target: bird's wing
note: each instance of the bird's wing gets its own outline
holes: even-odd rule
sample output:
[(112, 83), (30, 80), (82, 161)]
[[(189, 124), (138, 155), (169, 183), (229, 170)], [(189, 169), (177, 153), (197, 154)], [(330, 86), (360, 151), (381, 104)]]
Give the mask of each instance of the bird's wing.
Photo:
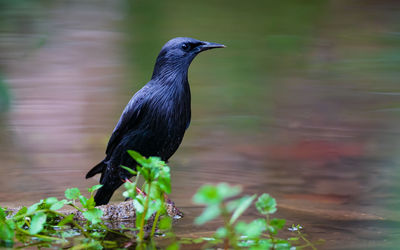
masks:
[(133, 96), (125, 108), (115, 128), (114, 129), (107, 146), (106, 153), (107, 156), (110, 156), (114, 149), (119, 143), (127, 131), (139, 124), (143, 115), (144, 111), (150, 91), (149, 87), (146, 85)]

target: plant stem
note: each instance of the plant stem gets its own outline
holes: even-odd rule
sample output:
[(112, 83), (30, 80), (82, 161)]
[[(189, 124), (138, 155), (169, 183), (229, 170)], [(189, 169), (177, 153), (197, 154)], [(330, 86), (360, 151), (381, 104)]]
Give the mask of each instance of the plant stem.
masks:
[(12, 217), (12, 219), (16, 221), (17, 220), (22, 219), (20, 218), (25, 218), (25, 217), (33, 215), (40, 212), (47, 212), (47, 210), (45, 209), (41, 209), (43, 210), (39, 210), (26, 214), (24, 214), (17, 216)]
[[(138, 181), (140, 176), (140, 172), (138, 172), (135, 178), (135, 181), (133, 183), (134, 185), (132, 190), (134, 190), (134, 193), (137, 187)], [(132, 196), (129, 198), (135, 199), (135, 196), (132, 197)]]
[(152, 183), (150, 182), (148, 183), (149, 187), (148, 194), (146, 197), (145, 206), (144, 205), (143, 215), (141, 219), (139, 235), (139, 241), (142, 242), (143, 242), (144, 235), (144, 231), (145, 217), (146, 217), (149, 205), (151, 191)]
[(156, 226), (160, 215), (161, 210), (162, 209), (158, 210), (155, 216), (153, 223), (150, 237), (153, 238), (155, 233)]
[(77, 210), (83, 213), (84, 211), (80, 208), (74, 204), (68, 204)]
[[(85, 234), (83, 235), (88, 238), (92, 238), (88, 232), (87, 234), (87, 231), (75, 221), (73, 220), (70, 222), (83, 233), (81, 234)], [(48, 210), (46, 211), (51, 212), (61, 217), (64, 217), (67, 216), (63, 214), (52, 210)]]
[[(270, 230), (267, 230), (272, 243), (274, 244), (276, 243), (274, 243), (275, 239), (273, 235)], [(268, 226), (270, 223), (269, 214), (266, 214), (266, 220)]]
[(228, 233), (228, 238), (229, 242), (228, 246), (225, 245), (225, 249), (228, 249), (229, 245), (229, 244), (236, 250), (240, 250), (240, 248), (237, 243), (236, 235), (233, 228), (231, 222), (230, 224), (229, 212), (228, 212), (226, 207), (225, 204), (221, 204), (221, 214), (223, 218), (225, 227), (227, 229)]
[(317, 250), (317, 249), (312, 242), (311, 242), (305, 237), (304, 236), (300, 231), (300, 228), (298, 231), (298, 235), (301, 239), (307, 243), (306, 246), (308, 246), (312, 248), (313, 250)]
[(162, 210), (165, 209), (165, 193), (162, 192), (160, 195), (161, 195), (162, 209), (159, 209), (156, 214), (154, 219), (152, 228), (150, 237), (153, 238), (154, 236), (157, 223)]
[(21, 233), (28, 235), (32, 237), (36, 237), (39, 238), (43, 240), (50, 241), (66, 241), (61, 238), (53, 237), (44, 235), (36, 234), (31, 234), (27, 231), (21, 228), (17, 227), (16, 226), (17, 231), (19, 231)]
[(130, 237), (125, 234), (118, 231), (113, 230), (106, 226), (105, 224), (99, 223), (100, 226), (105, 230), (111, 233), (112, 233), (122, 236), (126, 238), (131, 239), (131, 237)]
[[(15, 221), (21, 218), (23, 218), (40, 212), (47, 213), (52, 213), (60, 217), (64, 218), (66, 215), (53, 210), (47, 209), (41, 209), (43, 210), (38, 210), (28, 214), (24, 214), (19, 216), (13, 217), (14, 222)], [(80, 230), (85, 237), (90, 238), (91, 238), (90, 234), (87, 233), (83, 227), (79, 225), (76, 221), (72, 220), (71, 222), (74, 226)], [(74, 207), (76, 208), (81, 211), (83, 211), (82, 210), (75, 206)], [(21, 230), (23, 230), (22, 228)]]

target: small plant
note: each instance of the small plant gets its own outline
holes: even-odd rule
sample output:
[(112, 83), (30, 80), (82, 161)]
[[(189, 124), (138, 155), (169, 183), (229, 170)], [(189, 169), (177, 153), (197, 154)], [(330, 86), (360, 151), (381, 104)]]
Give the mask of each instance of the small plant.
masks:
[(217, 245), (223, 243), (225, 249), (279, 249), (291, 249), (293, 243), (298, 243), (300, 238), (307, 243), (301, 246), (301, 248), (308, 247), (315, 249), (314, 245), (309, 241), (300, 232), (301, 226), (296, 226), (298, 236), (287, 239), (278, 238), (277, 233), (282, 230), (285, 224), (285, 219), (270, 218), (270, 215), (276, 212), (276, 200), (267, 194), (260, 195), (255, 203), (256, 208), (263, 218), (258, 218), (248, 223), (237, 220), (253, 203), (257, 195), (247, 196), (235, 199), (230, 199), (242, 193), (240, 186), (231, 186), (225, 183), (220, 183), (216, 185), (208, 185), (202, 186), (194, 196), (193, 201), (197, 204), (205, 205), (206, 207), (201, 215), (195, 219), (195, 224), (201, 225), (209, 221), (219, 217), (223, 219), (223, 226), (217, 229), (213, 238), (204, 238), (193, 243), (207, 242), (207, 245)]
[[(170, 172), (169, 167), (158, 157), (152, 157), (146, 158), (134, 151), (129, 150), (128, 152), (135, 160), (138, 164), (135, 171), (129, 168), (121, 166), (136, 177), (134, 182), (126, 182), (124, 185), (126, 190), (123, 194), (124, 198), (132, 198), (136, 213), (136, 229), (130, 229), (137, 232), (137, 242), (144, 243), (145, 227), (151, 216), (154, 216), (152, 226), (150, 231), (149, 238), (153, 238), (155, 234), (157, 224), (161, 216), (166, 215), (167, 214), (166, 205), (166, 194), (171, 193)], [(171, 219), (167, 216), (162, 219), (160, 225), (162, 229), (169, 229), (171, 224)], [(144, 183), (142, 188), (143, 192), (137, 192), (137, 188), (140, 177), (144, 178)]]
[[(26, 246), (50, 247), (51, 245), (58, 244), (64, 246), (71, 243), (68, 239), (73, 239), (74, 248), (78, 249), (112, 247), (118, 247), (117, 242), (104, 240), (107, 233), (113, 233), (122, 236), (132, 242), (136, 242), (139, 249), (146, 247), (145, 235), (146, 227), (150, 218), (154, 216), (150, 230), (149, 239), (153, 238), (158, 224), (161, 230), (167, 231), (171, 229), (172, 219), (167, 216), (160, 218), (166, 214), (165, 194), (171, 192), (170, 176), (169, 167), (157, 157), (146, 158), (133, 151), (128, 152), (138, 163), (136, 171), (123, 167), (132, 174), (137, 175), (134, 183), (125, 183), (126, 190), (122, 195), (131, 198), (136, 211), (136, 228), (124, 228), (123, 230), (134, 231), (136, 236), (132, 238), (125, 234), (111, 229), (105, 225), (101, 218), (103, 214), (102, 210), (96, 208), (93, 193), (102, 186), (97, 184), (87, 190), (90, 194), (89, 198), (83, 196), (78, 188), (70, 188), (65, 191), (65, 199), (61, 200), (51, 197), (40, 201), (29, 207), (23, 207), (13, 214), (4, 208), (0, 208), (0, 246), (12, 247), (16, 241)], [(78, 221), (74, 213), (68, 214), (62, 214), (58, 211), (66, 205), (74, 208), (75, 212), (80, 212), (86, 220), (82, 222)], [(140, 176), (144, 179), (143, 192), (138, 194), (136, 190)], [(174, 235), (168, 232), (169, 236)]]
[[(78, 188), (73, 188), (65, 190), (65, 195), (66, 199), (60, 200), (54, 197), (50, 197), (28, 207), (23, 207), (17, 211), (14, 215), (9, 215), (6, 209), (0, 207), (0, 241), (1, 245), (9, 247), (13, 246), (16, 240), (26, 246), (34, 245), (39, 246), (48, 246), (52, 243), (64, 245), (68, 243), (67, 239), (82, 234), (86, 239), (82, 242), (83, 246), (92, 246), (101, 244), (97, 240), (102, 239), (109, 229), (101, 223), (102, 211), (95, 207), (93, 195), (94, 191), (101, 187), (101, 185), (97, 185), (88, 189), (90, 195), (89, 199), (83, 196)], [(83, 217), (88, 221), (83, 225), (77, 221), (72, 213), (68, 215), (58, 212), (66, 205), (71, 206), (82, 213)]]

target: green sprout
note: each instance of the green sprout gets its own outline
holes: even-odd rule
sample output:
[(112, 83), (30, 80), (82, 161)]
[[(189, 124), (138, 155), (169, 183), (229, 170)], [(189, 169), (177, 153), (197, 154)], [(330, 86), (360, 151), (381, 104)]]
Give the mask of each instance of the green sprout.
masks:
[(238, 186), (231, 186), (225, 183), (220, 183), (216, 185), (205, 185), (199, 188), (193, 199), (195, 204), (205, 205), (205, 210), (194, 220), (195, 224), (200, 225), (204, 224), (216, 218), (222, 218), (223, 222), (223, 226), (217, 229), (213, 238), (191, 239), (184, 238), (184, 243), (189, 244), (206, 242), (206, 247), (217, 246), (223, 244), (225, 249), (233, 248), (234, 249), (291, 249), (293, 243), (297, 243), (300, 238), (306, 243), (297, 247), (301, 248), (310, 247), (315, 250), (315, 246), (300, 232), (301, 225), (297, 227), (298, 237), (294, 237), (287, 239), (283, 239), (276, 236), (280, 230), (284, 229), (285, 219), (270, 218), (270, 215), (274, 214), (277, 210), (276, 200), (268, 194), (263, 194), (259, 196), (254, 204), (258, 212), (264, 217), (255, 219), (248, 223), (242, 221), (238, 221), (239, 217), (252, 205), (257, 196), (256, 195), (248, 196), (232, 199), (241, 193), (241, 188)]
[[(158, 157), (152, 157), (146, 158), (135, 151), (129, 150), (128, 152), (130, 155), (138, 164), (135, 171), (129, 168), (123, 166), (121, 167), (137, 177), (133, 183), (128, 182), (124, 184), (126, 191), (122, 194), (127, 198), (131, 198), (136, 212), (136, 226), (138, 230), (137, 237), (140, 246), (144, 244), (145, 227), (151, 216), (154, 216), (153, 223), (149, 237), (153, 238), (156, 230), (157, 224), (161, 216), (167, 215), (165, 195), (171, 193), (170, 168)], [(142, 186), (143, 193), (138, 194), (136, 190), (140, 176), (144, 179), (144, 183)], [(162, 227), (166, 228), (165, 224), (167, 219), (162, 219)]]

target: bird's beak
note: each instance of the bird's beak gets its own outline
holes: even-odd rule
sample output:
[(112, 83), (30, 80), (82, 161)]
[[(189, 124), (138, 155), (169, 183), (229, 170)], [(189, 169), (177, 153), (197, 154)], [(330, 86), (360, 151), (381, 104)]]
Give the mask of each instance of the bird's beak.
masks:
[(206, 41), (201, 45), (200, 46), (200, 51), (203, 51), (216, 48), (223, 48), (227, 47), (225, 45), (211, 42), (206, 42)]

